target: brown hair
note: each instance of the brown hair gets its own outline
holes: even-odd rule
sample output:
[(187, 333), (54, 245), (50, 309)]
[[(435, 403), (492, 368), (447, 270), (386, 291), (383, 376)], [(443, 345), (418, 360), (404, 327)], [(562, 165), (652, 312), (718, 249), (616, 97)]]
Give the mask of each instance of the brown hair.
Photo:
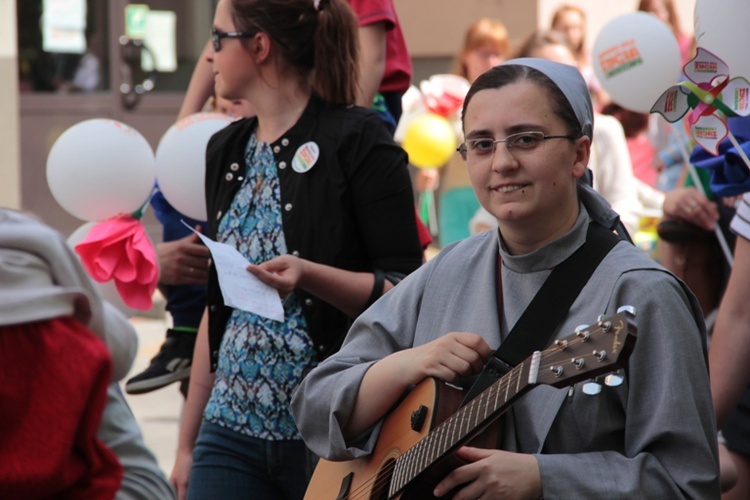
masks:
[(525, 40), (514, 57), (533, 57), (532, 55), (536, 50), (547, 46), (554, 45), (562, 46), (568, 49), (575, 60), (575, 53), (566, 34), (560, 31), (554, 30), (540, 30), (533, 33)]
[(582, 34), (580, 46), (576, 47), (569, 43), (568, 43), (576, 59), (580, 61), (585, 55), (585, 36), (586, 14), (584, 10), (579, 6), (568, 4), (564, 4), (557, 9), (554, 13), (551, 22), (551, 29), (558, 31), (555, 27), (560, 21), (562, 16), (565, 12), (574, 12), (580, 15), (584, 26), (584, 30)]
[(353, 104), (357, 94), (358, 56), (357, 19), (346, 0), (231, 0), (232, 16), (237, 30), (245, 32), (260, 31), (267, 33), (284, 59), (299, 72), (300, 76), (308, 80), (315, 91), (325, 100), (332, 103)]
[(499, 52), (508, 53), (509, 43), (507, 29), (500, 21), (489, 18), (480, 18), (467, 28), (463, 47), (456, 62), (456, 67), (453, 73), (468, 79), (467, 70), (462, 60), (463, 55), (480, 47), (486, 44), (492, 44)]

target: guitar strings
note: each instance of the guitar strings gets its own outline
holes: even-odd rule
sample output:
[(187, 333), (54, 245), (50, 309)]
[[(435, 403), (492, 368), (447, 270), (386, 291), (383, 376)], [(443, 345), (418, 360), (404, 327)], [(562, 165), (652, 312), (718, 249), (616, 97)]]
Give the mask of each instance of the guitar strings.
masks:
[[(410, 451), (414, 449), (421, 443), (436, 432), (444, 423), (449, 422), (450, 418), (440, 424), (397, 458), (389, 461), (379, 474), (371, 477), (350, 493), (349, 498), (363, 498), (367, 495), (369, 491), (374, 491), (389, 484), (392, 480), (392, 473), (398, 463), (398, 460), (407, 455)], [(509, 377), (507, 381), (500, 380), (497, 385), (492, 385), (494, 392), (501, 392), (506, 389), (514, 382), (513, 377)], [(542, 357), (563, 351), (566, 349), (559, 346), (554, 346), (542, 352)], [(478, 401), (477, 408), (485, 411), (485, 419), (488, 415), (486, 413), (488, 401), (484, 402)], [(585, 341), (581, 337), (568, 342), (568, 348)], [(556, 363), (540, 363), (540, 369), (546, 369), (556, 365)], [(457, 411), (452, 418), (456, 417), (460, 413), (465, 413), (469, 405), (467, 405)], [(594, 353), (589, 353), (578, 357), (584, 358), (594, 357)], [(372, 489), (369, 486), (374, 482)], [(477, 400), (482, 396), (480, 395)]]
[[(349, 499), (364, 498), (372, 491), (376, 491), (381, 488), (388, 487), (392, 480), (393, 472), (398, 464), (398, 461), (402, 459), (409, 454), (413, 453), (413, 450), (427, 439), (435, 436), (435, 434), (448, 420), (440, 424), (397, 458), (389, 461), (378, 474), (372, 476), (349, 494)], [(507, 385), (513, 384), (513, 377), (509, 377), (507, 382), (498, 384), (496, 389), (501, 390)], [(459, 409), (451, 418), (457, 417), (467, 412), (468, 405)], [(520, 377), (522, 370), (516, 370)], [(483, 405), (477, 404), (479, 410)]]
[[(376, 491), (381, 488), (386, 487), (392, 482), (392, 475), (399, 461), (427, 439), (434, 435), (441, 427), (452, 419), (458, 417), (460, 413), (465, 413), (471, 404), (462, 407), (450, 417), (430, 431), (406, 451), (394, 459), (390, 460), (382, 470), (369, 478), (349, 493), (348, 498), (355, 500), (359, 498), (365, 498), (372, 491)], [(511, 375), (506, 382), (503, 377), (475, 399), (477, 409), (485, 410), (485, 419), (490, 415), (486, 414), (489, 398), (484, 403), (479, 399), (493, 391), (500, 392), (507, 390), (512, 383), (517, 383)], [(569, 348), (591, 340), (577, 337), (567, 342), (566, 347), (555, 345), (541, 352), (542, 359), (561, 352)], [(540, 363), (539, 370), (546, 369), (559, 365), (559, 362)], [(577, 358), (588, 358), (595, 357), (596, 353), (591, 352), (582, 355)], [(599, 331), (593, 331), (590, 336), (596, 335)], [(519, 370), (518, 377), (522, 376), (523, 370)], [(514, 367), (510, 374), (518, 367)], [(523, 364), (517, 366), (523, 367)]]

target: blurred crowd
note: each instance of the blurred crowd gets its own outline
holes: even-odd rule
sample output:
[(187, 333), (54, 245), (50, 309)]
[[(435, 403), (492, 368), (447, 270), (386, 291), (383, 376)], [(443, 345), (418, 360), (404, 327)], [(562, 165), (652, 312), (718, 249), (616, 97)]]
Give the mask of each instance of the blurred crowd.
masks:
[[(750, 375), (746, 360), (750, 320), (742, 301), (747, 292), (750, 198), (713, 192), (708, 165), (730, 154), (726, 143), (717, 158), (708, 157), (693, 140), (687, 119), (670, 123), (658, 114), (629, 109), (598, 78), (587, 35), (587, 11), (574, 4), (559, 5), (545, 26), (513, 44), (502, 19), (480, 18), (466, 29), (452, 69), (417, 83), (393, 0), (220, 0), (204, 50), (193, 72), (177, 120), (208, 110), (231, 116), (232, 123), (213, 136), (207, 145), (205, 191), (207, 220), (196, 220), (177, 210), (157, 185), (150, 202), (164, 231), (156, 249), (170, 326), (160, 349), (145, 370), (124, 380), (133, 360), (135, 338), (125, 319), (108, 305), (63, 240), (40, 221), (13, 211), (0, 212), (1, 295), (0, 358), (5, 352), (4, 388), (25, 375), (19, 360), (36, 358), (33, 369), (40, 381), (0, 395), (0, 497), (137, 498), (302, 498), (319, 458), (362, 458), (385, 410), (398, 399), (381, 396), (401, 385), (387, 376), (401, 374), (409, 387), (440, 371), (427, 368), (414, 375), (397, 353), (406, 350), (425, 366), (434, 360), (420, 347), (455, 352), (465, 367), (450, 372), (475, 376), (492, 353), (485, 341), (467, 337), (454, 321), (484, 303), (474, 295), (486, 277), (468, 263), (492, 253), (492, 275), (508, 281), (502, 266), (528, 266), (518, 255), (568, 252), (555, 243), (565, 232), (546, 231), (544, 222), (520, 232), (482, 189), (481, 156), (519, 158), (572, 141), (576, 149), (571, 160), (582, 165), (568, 198), (550, 189), (558, 208), (539, 202), (538, 213), (552, 221), (564, 207), (596, 217), (614, 213), (605, 228), (650, 259), (649, 264), (624, 251), (622, 277), (647, 269), (649, 278), (686, 325), (685, 357), (705, 358), (709, 370), (695, 365), (695, 392), (675, 390), (681, 403), (699, 405), (712, 393), (715, 412), (684, 417), (695, 421), (669, 423), (719, 431), (711, 444), (682, 442), (717, 461), (695, 465), (694, 478), (714, 468), (705, 490), (729, 499), (750, 498)], [(462, 451), (464, 463), (490, 463), (503, 472), (518, 471), (511, 498), (534, 497), (571, 487), (551, 479), (557, 466), (540, 457), (551, 450), (577, 457), (624, 455), (644, 468), (680, 470), (672, 485), (633, 481), (631, 495), (684, 491), (694, 464), (654, 463), (683, 449), (646, 434), (655, 444), (637, 443), (629, 433), (639, 434), (603, 402), (632, 418), (645, 369), (639, 358), (630, 389), (616, 389), (594, 409), (579, 401), (560, 413), (560, 421), (581, 414), (607, 420), (624, 440), (610, 442), (608, 434), (579, 447), (551, 431), (549, 444), (502, 440), (496, 446), (523, 458)], [(174, 471), (160, 472), (122, 395), (119, 382), (130, 395), (149, 393), (177, 382), (185, 399)], [(246, 272), (282, 297), (283, 322), (228, 305), (212, 254), (192, 229), (238, 250), (248, 262)], [(551, 102), (544, 119), (580, 128), (565, 135), (521, 127), (487, 137), (489, 111), (475, 109), (490, 91), (502, 96), (509, 115), (542, 116), (529, 102)], [(440, 140), (440, 164), (423, 163), (408, 141), (411, 127), (425, 114), (437, 114), (445, 121), (451, 141)], [(657, 17), (673, 33), (683, 66), (696, 56), (697, 41), (683, 29), (672, 0), (640, 0), (637, 10)], [(499, 343), (513, 326), (502, 314), (529, 302), (544, 281), (538, 273), (499, 285)], [(463, 466), (434, 488), (444, 495), (465, 482), (472, 498), (495, 498), (485, 477)], [(523, 412), (543, 409), (529, 404), (504, 421), (504, 431), (521, 432)], [(648, 375), (693, 379), (678, 361)], [(429, 291), (459, 289), (466, 275), (477, 281), (470, 292), (437, 298)], [(532, 70), (508, 83), (503, 72), (519, 59)], [(742, 141), (750, 139), (745, 119), (730, 119), (729, 130)], [(655, 326), (660, 305), (648, 304), (644, 325)], [(586, 234), (578, 215), (566, 221), (568, 231)], [(53, 440), (34, 438), (35, 429), (55, 429)], [(680, 280), (664, 286), (663, 269)], [(422, 338), (433, 320), (442, 330)], [(509, 87), (518, 91), (518, 102), (504, 97)], [(594, 282), (606, 288), (609, 278), (595, 275)], [(505, 298), (511, 284), (522, 298)], [(400, 311), (413, 311), (415, 318), (399, 319)], [(353, 378), (336, 379), (347, 369)]]

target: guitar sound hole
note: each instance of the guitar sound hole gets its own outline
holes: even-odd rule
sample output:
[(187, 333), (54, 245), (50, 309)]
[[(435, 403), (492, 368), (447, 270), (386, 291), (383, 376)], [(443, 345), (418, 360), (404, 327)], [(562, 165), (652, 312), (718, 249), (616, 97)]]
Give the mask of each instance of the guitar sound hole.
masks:
[(395, 466), (395, 459), (392, 459), (385, 462), (381, 468), (376, 478), (375, 484), (372, 490), (372, 499), (381, 500), (387, 500), (392, 477), (393, 469)]

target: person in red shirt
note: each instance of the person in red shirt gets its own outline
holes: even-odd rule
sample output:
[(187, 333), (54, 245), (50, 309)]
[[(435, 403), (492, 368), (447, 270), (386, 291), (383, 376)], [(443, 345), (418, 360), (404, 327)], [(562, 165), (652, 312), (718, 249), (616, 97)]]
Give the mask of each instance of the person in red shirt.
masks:
[(412, 71), (411, 61), (394, 5), (392, 0), (348, 0), (359, 20), (359, 37), (361, 50), (360, 59), (360, 92), (357, 99), (357, 104), (364, 107), (373, 107), (381, 114), (381, 118), (394, 129), (402, 113), (401, 98), (411, 83)]

